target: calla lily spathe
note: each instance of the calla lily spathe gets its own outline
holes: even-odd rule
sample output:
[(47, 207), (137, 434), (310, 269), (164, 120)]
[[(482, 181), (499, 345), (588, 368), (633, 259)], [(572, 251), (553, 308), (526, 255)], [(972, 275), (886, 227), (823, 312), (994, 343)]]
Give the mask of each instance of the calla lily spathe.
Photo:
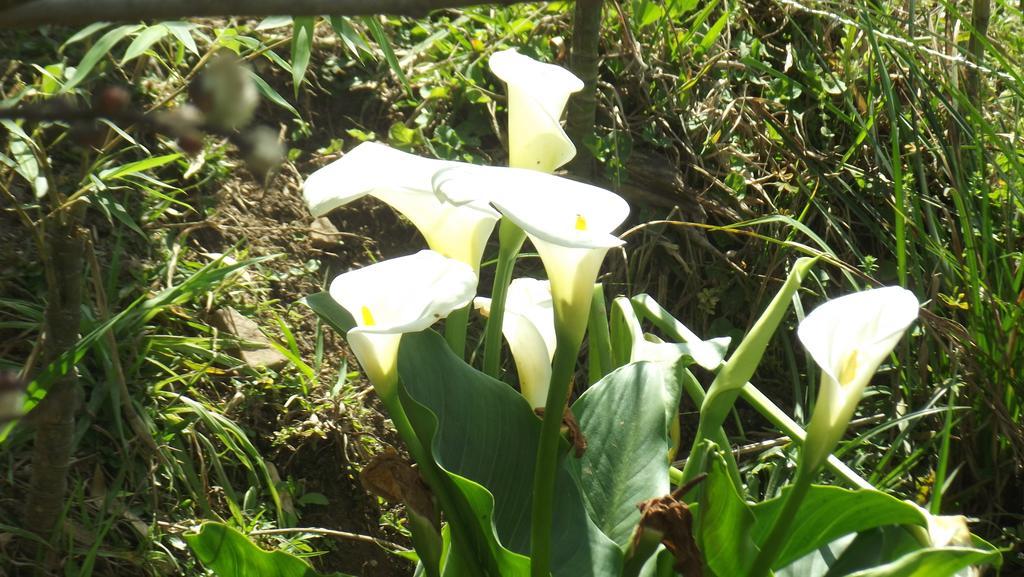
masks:
[(927, 521), (927, 538), (930, 545), (934, 547), (972, 547), (972, 540), (966, 517), (962, 515), (933, 515), (926, 509), (909, 500), (905, 501), (918, 509)]
[(321, 216), (336, 208), (368, 195), (387, 203), (406, 217), (421, 231), (431, 249), (465, 263), (478, 270), (485, 245), (500, 215), (485, 203), (467, 203), (457, 206), (442, 201), (432, 191), (432, 179), (435, 173), (446, 168), (467, 165), (460, 163), (426, 158), (400, 151), (379, 143), (366, 142), (359, 145), (338, 160), (318, 170), (309, 176), (303, 186), (304, 197), (314, 216)]
[[(509, 284), (502, 332), (510, 348), (515, 361), (522, 394), (533, 408), (544, 408), (551, 377), (551, 365), (556, 343), (553, 306), (549, 283), (531, 278), (516, 278)], [(473, 304), (485, 317), (490, 315), (491, 298), (477, 297)]]
[(844, 433), (868, 383), (886, 357), (890, 354), (908, 327), (918, 316), (919, 303), (914, 294), (900, 287), (885, 287), (855, 293), (828, 301), (811, 312), (798, 327), (798, 336), (802, 344), (822, 370), (821, 385), (805, 443), (805, 456), (811, 465), (823, 463)]
[(583, 82), (570, 72), (558, 66), (539, 62), (510, 49), (494, 53), (489, 60), (491, 71), (508, 85), (508, 102), (509, 166), (547, 172), (551, 172), (568, 162), (575, 156), (577, 150), (560, 125), (560, 118), (570, 95), (581, 90), (584, 86)]
[(570, 324), (572, 332), (581, 336), (585, 327), (594, 283), (607, 249), (622, 245), (623, 241), (611, 234), (628, 216), (629, 206), (621, 197), (605, 189), (549, 174), (512, 168), (482, 167), (457, 167), (441, 171), (434, 179), (435, 190), (442, 199), (455, 204), (490, 201), (502, 215), (524, 230), (540, 254), (549, 278), (559, 325)]
[(329, 289), (330, 296), (351, 314), (357, 325), (346, 333), (348, 342), (378, 394), (383, 397), (393, 395), (397, 381), (397, 354), (403, 333), (424, 330), (453, 311), (470, 303), (476, 291), (477, 276), (470, 266), (430, 250), (423, 250), (416, 254), (387, 260), (343, 274), (334, 279)]

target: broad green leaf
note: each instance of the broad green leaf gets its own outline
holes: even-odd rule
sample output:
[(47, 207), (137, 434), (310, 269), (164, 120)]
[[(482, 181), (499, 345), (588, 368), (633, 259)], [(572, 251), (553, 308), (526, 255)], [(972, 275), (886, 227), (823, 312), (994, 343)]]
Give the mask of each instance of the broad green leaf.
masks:
[(681, 388), (675, 363), (638, 362), (626, 365), (610, 373), (587, 390), (574, 404), (572, 409), (589, 444), (582, 458), (567, 461), (579, 481), (587, 511), (595, 524), (610, 538), (622, 547), (627, 546), (640, 516), (637, 503), (670, 493), (668, 452), (671, 447), (668, 427), (676, 419)]
[(349, 312), (343, 308), (328, 292), (324, 291), (306, 297), (301, 301), (310, 308), (324, 321), (343, 336), (351, 329), (357, 325)]
[(990, 551), (961, 547), (947, 547), (945, 548), (928, 548), (910, 553), (893, 562), (881, 566), (852, 573), (848, 577), (953, 577), (963, 570), (973, 565), (982, 565), (996, 563), (1002, 558), (998, 551)]
[(297, 100), (300, 88), (310, 60), (315, 26), (315, 17), (295, 17), (291, 48), (291, 60), (294, 94)]
[[(861, 532), (871, 528), (889, 525), (926, 525), (927, 521), (920, 510), (911, 504), (900, 500), (878, 491), (866, 489), (852, 490), (837, 487), (816, 485), (811, 487), (801, 505), (786, 541), (773, 566), (782, 567), (844, 535)], [(756, 519), (754, 530), (755, 541), (759, 543), (765, 539), (783, 504), (783, 496), (754, 505), (752, 509)]]
[(644, 28), (657, 21), (665, 14), (665, 8), (657, 3), (650, 2), (644, 4), (643, 10), (638, 19), (640, 28)]
[(702, 484), (700, 504), (697, 516), (697, 542), (707, 564), (715, 575), (745, 575), (758, 552), (753, 536), (755, 517), (733, 483), (729, 470), (720, 451), (712, 450), (708, 457), (708, 476)]
[(113, 29), (104, 34), (86, 53), (76, 68), (74, 74), (60, 89), (61, 93), (69, 91), (87, 78), (89, 74), (99, 61), (108, 54), (117, 43), (125, 37), (139, 29), (142, 25), (125, 25)]
[(667, 3), (667, 10), (672, 17), (678, 17), (694, 9), (697, 4), (697, 0), (669, 0)]
[(858, 534), (852, 534), (844, 536), (820, 547), (783, 568), (774, 571), (776, 577), (841, 577), (864, 568), (873, 567), (894, 560), (907, 553), (920, 549), (921, 545), (903, 527), (889, 526), (869, 530)]
[(322, 574), (315, 571), (301, 559), (283, 551), (265, 551), (253, 543), (243, 534), (223, 524), (211, 522), (202, 524), (198, 533), (184, 536), (186, 541), (202, 564), (219, 577), (350, 577), (340, 573)]
[[(399, 353), (400, 393), (409, 418), (423, 443), (429, 447), (438, 466), (446, 472), (473, 522), (475, 535), (484, 541), (475, 544), (453, 543), (453, 557), (460, 547), (475, 546), (478, 555), (490, 553), (498, 563), (502, 577), (528, 574), (528, 558), (533, 474), (540, 422), (523, 397), (508, 385), (489, 377), (467, 365), (452, 353), (443, 338), (431, 331), (404, 335)], [(553, 535), (552, 571), (555, 576), (576, 577), (614, 575), (621, 571), (622, 557), (620, 549), (589, 520), (580, 494), (567, 469), (561, 468), (556, 489)]]
[(170, 31), (167, 27), (161, 24), (157, 24), (146, 28), (135, 37), (126, 50), (121, 60), (122, 65), (129, 61), (142, 55), (152, 46), (168, 35)]

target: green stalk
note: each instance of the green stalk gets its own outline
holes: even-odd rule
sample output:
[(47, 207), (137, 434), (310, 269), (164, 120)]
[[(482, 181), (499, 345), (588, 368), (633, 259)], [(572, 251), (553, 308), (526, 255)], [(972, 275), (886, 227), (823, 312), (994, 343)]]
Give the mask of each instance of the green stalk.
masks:
[(783, 545), (801, 504), (810, 488), (813, 477), (814, 471), (808, 471), (801, 456), (796, 479), (786, 494), (784, 504), (779, 514), (775, 519), (766, 539), (761, 546), (760, 551), (747, 577), (767, 577), (771, 572), (771, 565), (777, 557), (779, 551)]
[[(730, 449), (731, 444), (723, 428), (719, 426), (716, 430), (710, 431), (710, 439), (718, 445), (725, 457), (727, 467), (730, 472), (730, 477), (738, 489), (743, 486), (735, 456)], [(683, 368), (682, 373), (682, 385), (684, 390), (697, 407), (703, 407), (706, 396), (705, 391), (690, 370)], [(678, 481), (673, 479), (672, 482), (677, 485), (682, 485), (684, 479), (693, 478), (698, 473), (693, 469), (704, 460), (701, 455), (691, 452), (683, 468), (690, 467), (689, 477), (684, 473), (680, 473)], [(706, 431), (700, 430), (704, 420), (699, 421), (697, 435), (703, 438), (707, 435)], [(670, 469), (670, 479), (673, 477)]]
[(490, 314), (486, 325), (483, 372), (491, 377), (498, 378), (501, 362), (502, 328), (507, 292), (511, 279), (516, 258), (526, 237), (522, 229), (507, 219), (501, 219), (499, 226), (499, 251), (494, 282), (492, 290)]
[[(557, 472), (561, 423), (568, 398), (582, 336), (568, 335), (565, 330), (556, 329), (556, 347), (553, 364), (551, 383), (549, 387), (538, 448), (534, 480), (531, 537), (531, 577), (549, 577), (554, 491)], [(563, 324), (556, 322), (556, 328)]]
[(700, 467), (706, 461), (705, 457), (709, 447), (705, 440), (712, 440), (728, 455), (727, 460), (730, 476), (737, 490), (742, 490), (743, 485), (738, 472), (738, 467), (732, 454), (731, 447), (722, 427), (724, 421), (739, 394), (738, 390), (727, 390), (714, 397), (709, 394), (701, 410), (698, 426), (691, 449), (683, 469), (682, 484), (689, 482), (701, 472)]
[[(709, 438), (708, 433), (714, 435), (720, 430), (742, 389), (753, 375), (775, 331), (787, 312), (790, 303), (806, 274), (818, 258), (799, 258), (783, 285), (727, 362), (722, 365), (710, 387), (700, 409), (700, 418), (697, 431), (691, 447), (691, 451), (683, 470), (683, 482), (689, 482), (699, 474), (699, 463), (703, 463), (704, 440)], [(737, 489), (741, 489), (742, 484), (737, 484)]]
[(607, 309), (604, 296), (603, 284), (595, 283), (588, 322), (589, 342), (588, 346), (589, 368), (589, 384), (592, 385), (602, 378), (612, 370), (612, 352)]
[(451, 312), (445, 322), (444, 330), (446, 339), (451, 349), (460, 360), (464, 360), (465, 356), (465, 351), (466, 339), (470, 310), (473, 304), (471, 304)]
[(953, 412), (955, 404), (955, 389), (951, 386), (949, 394), (940, 448), (933, 487), (932, 497), (929, 506), (929, 512), (934, 515), (939, 515), (941, 511), (941, 504), (943, 493), (943, 488), (946, 482), (948, 467), (953, 421)]

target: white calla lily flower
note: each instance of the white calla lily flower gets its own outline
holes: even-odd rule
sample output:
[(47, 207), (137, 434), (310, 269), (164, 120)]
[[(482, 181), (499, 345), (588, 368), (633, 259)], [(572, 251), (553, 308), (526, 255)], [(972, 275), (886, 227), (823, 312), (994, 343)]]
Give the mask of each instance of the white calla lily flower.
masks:
[[(556, 343), (553, 306), (549, 282), (530, 278), (516, 278), (509, 285), (502, 332), (509, 345), (516, 365), (521, 392), (533, 408), (544, 408), (551, 377), (551, 365)], [(474, 300), (474, 305), (485, 317), (490, 315), (491, 298), (479, 297)]]
[(469, 265), (430, 250), (423, 250), (416, 254), (387, 260), (343, 274), (334, 279), (329, 289), (330, 296), (351, 314), (357, 325), (347, 332), (347, 341), (379, 395), (383, 397), (394, 394), (397, 381), (397, 354), (403, 333), (421, 331), (472, 301), (477, 285), (477, 275)]
[(313, 216), (321, 216), (336, 208), (368, 195), (387, 203), (406, 217), (421, 231), (431, 249), (465, 263), (478, 270), (485, 245), (500, 215), (484, 202), (463, 203), (457, 206), (443, 201), (433, 191), (432, 180), (436, 172), (450, 167), (469, 166), (464, 163), (431, 159), (400, 151), (379, 143), (364, 142), (338, 160), (316, 171), (307, 178), (303, 187), (304, 196)]
[(704, 341), (699, 339), (683, 343), (666, 342), (655, 335), (643, 334), (641, 338), (634, 340), (631, 350), (630, 362), (644, 361), (669, 362), (674, 362), (682, 356), (688, 356), (698, 365), (709, 370), (715, 370), (720, 366), (731, 339), (730, 337), (721, 337)]
[(928, 535), (933, 547), (972, 547), (972, 541), (966, 517), (962, 515), (934, 515), (928, 514)]
[[(922, 544), (933, 547), (973, 547), (974, 543), (968, 525), (968, 518), (962, 515), (933, 515), (928, 510), (914, 502), (908, 500), (904, 502), (911, 504), (920, 511), (926, 522), (926, 527), (912, 527)], [(978, 567), (972, 566), (961, 570), (955, 574), (955, 577), (976, 577), (982, 574)]]
[(490, 167), (458, 167), (442, 170), (434, 179), (435, 192), (444, 200), (456, 204), (490, 201), (504, 216), (526, 232), (541, 256), (550, 281), (557, 316), (572, 310), (573, 332), (581, 335), (586, 323), (593, 287), (601, 264), (608, 249), (622, 245), (622, 241), (611, 233), (628, 217), (629, 205), (621, 197), (605, 189), (553, 175), (523, 169)]
[(811, 312), (799, 325), (798, 336), (802, 344), (822, 370), (821, 385), (804, 447), (812, 464), (823, 462), (842, 436), (870, 380), (880, 365), (892, 351), (908, 327), (918, 316), (919, 303), (914, 294), (900, 287), (886, 287), (855, 293), (828, 301)]
[(576, 155), (576, 149), (560, 124), (560, 118), (570, 95), (583, 89), (584, 83), (570, 72), (558, 66), (540, 62), (511, 49), (494, 53), (489, 60), (491, 71), (508, 85), (508, 131), (510, 166), (546, 172), (551, 172), (568, 162)]

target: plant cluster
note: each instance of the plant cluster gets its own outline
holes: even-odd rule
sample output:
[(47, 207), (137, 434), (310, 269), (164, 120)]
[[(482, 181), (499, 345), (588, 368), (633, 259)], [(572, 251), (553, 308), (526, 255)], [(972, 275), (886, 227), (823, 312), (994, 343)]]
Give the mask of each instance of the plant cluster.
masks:
[[(491, 70), (509, 86), (509, 168), (422, 158), (367, 142), (307, 178), (303, 193), (315, 215), (368, 195), (390, 204), (418, 227), (431, 249), (346, 272), (333, 280), (328, 292), (308, 297), (307, 303), (345, 336), (413, 459), (415, 467), (390, 452), (364, 470), (364, 482), (375, 493), (405, 504), (419, 571), (426, 575), (772, 575), (810, 575), (823, 572), (853, 575), (957, 575), (978, 565), (1001, 562), (998, 550), (969, 532), (963, 516), (937, 516), (877, 490), (830, 455), (840, 441), (871, 378), (917, 318), (919, 302), (912, 292), (896, 286), (868, 290), (833, 299), (816, 308), (799, 324), (798, 337), (822, 371), (817, 403), (805, 433), (749, 381), (815, 259), (799, 258), (775, 297), (729, 356), (724, 342), (703, 341), (646, 295), (615, 298), (609, 319), (598, 274), (607, 251), (623, 242), (611, 234), (628, 216), (628, 204), (612, 192), (550, 174), (576, 152), (558, 123), (568, 96), (582, 86), (570, 73), (509, 50), (491, 56)], [(752, 503), (722, 427), (736, 400), (743, 394), (763, 415), (793, 429), (787, 432), (799, 446), (795, 478), (774, 498)], [(209, 524), (189, 539), (204, 563), (225, 575), (240, 575), (229, 564), (267, 555), (243, 544), (217, 551), (229, 528)], [(670, 466), (679, 444), (677, 413), (684, 389), (699, 409), (699, 421), (682, 471)], [(487, 313), (481, 372), (465, 362), (468, 314), (473, 303)], [(490, 298), (477, 298), (478, 273), (487, 239), (500, 221), (497, 271)], [(527, 237), (538, 252), (548, 279), (511, 278), (515, 260)], [(503, 336), (516, 359), (520, 396), (497, 377)], [(570, 406), (581, 345), (588, 331), (588, 386)], [(856, 488), (813, 484), (827, 464)], [(669, 342), (644, 334), (641, 318), (666, 327), (680, 342)], [(689, 370), (696, 364), (716, 373), (706, 392)], [(428, 328), (445, 318), (444, 340)]]

